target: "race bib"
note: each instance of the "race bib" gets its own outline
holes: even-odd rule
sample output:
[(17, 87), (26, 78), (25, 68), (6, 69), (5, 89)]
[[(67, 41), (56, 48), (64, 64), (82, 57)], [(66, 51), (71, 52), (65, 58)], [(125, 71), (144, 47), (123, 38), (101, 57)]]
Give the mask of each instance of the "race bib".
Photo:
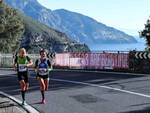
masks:
[(44, 68), (40, 68), (39, 71), (39, 75), (47, 75), (48, 73), (41, 70), (46, 69)]
[(19, 64), (19, 72), (22, 72), (27, 71), (27, 67), (26, 69), (25, 64)]

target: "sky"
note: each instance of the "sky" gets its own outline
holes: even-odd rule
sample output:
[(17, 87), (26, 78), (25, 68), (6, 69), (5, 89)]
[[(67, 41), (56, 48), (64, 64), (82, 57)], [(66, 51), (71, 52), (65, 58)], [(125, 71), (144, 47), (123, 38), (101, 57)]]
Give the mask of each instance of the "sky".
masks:
[(88, 16), (96, 20), (97, 21), (102, 23), (108, 26), (113, 27), (117, 29), (121, 30), (131, 35), (138, 35), (138, 31), (140, 31), (144, 29), (144, 24), (146, 24), (146, 22), (150, 15), (150, 0), (37, 0), (38, 2), (47, 8), (52, 10), (61, 9), (63, 8), (64, 9), (75, 12), (80, 13), (84, 15)]

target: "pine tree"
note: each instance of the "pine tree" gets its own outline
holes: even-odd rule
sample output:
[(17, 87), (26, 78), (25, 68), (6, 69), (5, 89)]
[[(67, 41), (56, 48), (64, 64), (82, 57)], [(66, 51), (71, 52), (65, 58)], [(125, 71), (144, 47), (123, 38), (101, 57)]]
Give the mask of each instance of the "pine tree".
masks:
[(1, 47), (0, 52), (7, 53), (9, 53), (14, 51), (18, 48), (19, 48), (20, 44), (19, 46), (20, 42), (19, 42), (21, 38), (21, 37), (24, 32), (24, 26), (22, 22), (18, 17), (17, 14), (17, 10), (8, 6), (5, 2), (4, 0), (0, 0), (0, 49)]
[(150, 46), (150, 20), (148, 19), (145, 25), (145, 27), (140, 33), (139, 31), (140, 37), (142, 37), (146, 38), (146, 42), (147, 46)]

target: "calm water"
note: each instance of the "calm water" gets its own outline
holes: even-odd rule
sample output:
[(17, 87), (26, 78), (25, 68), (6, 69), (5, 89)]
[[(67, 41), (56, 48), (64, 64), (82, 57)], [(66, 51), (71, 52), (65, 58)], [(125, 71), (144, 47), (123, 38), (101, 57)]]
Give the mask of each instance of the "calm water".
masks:
[(139, 43), (131, 44), (106, 44), (92, 45), (88, 47), (93, 51), (127, 51), (134, 50), (141, 51), (145, 50), (146, 46), (144, 42), (137, 42)]

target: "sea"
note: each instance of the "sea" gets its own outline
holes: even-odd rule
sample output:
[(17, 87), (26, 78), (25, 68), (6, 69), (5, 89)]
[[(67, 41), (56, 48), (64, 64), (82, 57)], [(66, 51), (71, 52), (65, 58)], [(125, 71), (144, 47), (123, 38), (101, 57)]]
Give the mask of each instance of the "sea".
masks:
[(144, 51), (146, 47), (146, 42), (136, 42), (138, 43), (126, 44), (101, 44), (93, 45), (89, 45), (90, 50), (93, 51), (130, 51), (134, 50), (139, 51)]

